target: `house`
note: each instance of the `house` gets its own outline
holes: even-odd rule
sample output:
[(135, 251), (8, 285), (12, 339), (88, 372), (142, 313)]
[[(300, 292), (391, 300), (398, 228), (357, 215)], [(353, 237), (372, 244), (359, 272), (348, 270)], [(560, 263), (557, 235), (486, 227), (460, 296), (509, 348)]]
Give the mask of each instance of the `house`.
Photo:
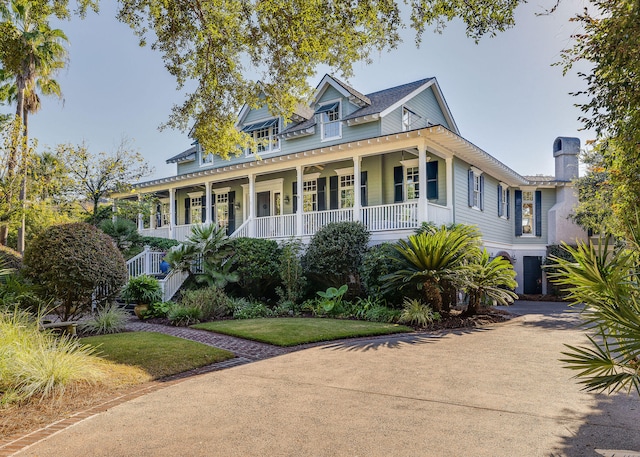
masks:
[[(513, 263), (518, 275), (520, 293), (543, 293), (541, 262), (548, 245), (585, 237), (585, 233), (567, 218), (576, 200), (571, 183), (578, 173), (579, 139), (558, 137), (552, 145), (557, 168), (555, 177), (521, 175), (462, 137), (435, 78), (428, 78), (365, 95), (327, 74), (318, 85), (312, 105), (298, 109), (290, 120), (271, 115), (266, 108), (252, 109), (246, 106), (239, 113), (237, 127), (257, 140), (257, 150), (247, 150), (241, 156), (226, 160), (203, 152), (197, 141), (187, 150), (166, 160), (177, 165), (177, 175), (136, 184), (136, 195), (154, 195), (159, 203), (150, 219), (138, 217), (141, 234), (185, 240), (194, 224), (214, 223), (227, 228), (229, 235), (277, 239), (295, 237), (306, 239), (329, 222), (360, 221), (369, 229), (373, 244), (409, 236), (424, 220), (439, 224), (464, 223), (477, 225), (482, 233), (484, 245), (492, 255), (502, 255)], [(119, 194), (114, 198), (131, 198), (131, 194)]]

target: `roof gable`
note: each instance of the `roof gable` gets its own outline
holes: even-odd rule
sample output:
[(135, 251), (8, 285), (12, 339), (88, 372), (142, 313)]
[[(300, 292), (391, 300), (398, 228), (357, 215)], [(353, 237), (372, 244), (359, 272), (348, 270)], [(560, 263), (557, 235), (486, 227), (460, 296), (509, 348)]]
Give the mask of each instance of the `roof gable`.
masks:
[(349, 100), (349, 102), (358, 107), (362, 107), (370, 105), (371, 101), (368, 97), (352, 88), (352, 87), (330, 75), (326, 74), (318, 85), (314, 96), (314, 100), (319, 100), (328, 87), (332, 87), (336, 90), (343, 96)]

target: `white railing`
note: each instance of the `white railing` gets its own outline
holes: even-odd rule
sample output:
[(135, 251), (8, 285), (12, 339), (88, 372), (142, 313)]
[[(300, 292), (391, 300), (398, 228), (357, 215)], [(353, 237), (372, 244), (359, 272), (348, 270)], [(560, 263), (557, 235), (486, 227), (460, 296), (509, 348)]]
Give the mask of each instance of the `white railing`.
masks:
[(353, 209), (349, 208), (347, 209), (333, 210), (305, 213), (303, 215), (303, 235), (312, 235), (317, 231), (330, 223), (353, 221)]
[(192, 227), (197, 224), (187, 224), (185, 225), (178, 225), (174, 227), (173, 231), (174, 239), (180, 242), (185, 242), (190, 235), (192, 231)]
[(375, 231), (392, 230), (417, 228), (419, 226), (418, 215), (418, 206), (417, 202), (409, 202), (407, 203), (402, 203), (364, 207), (361, 210), (361, 220), (369, 231)]
[(159, 281), (162, 291), (163, 301), (167, 301), (171, 299), (180, 288), (188, 276), (188, 273), (186, 272), (176, 270), (172, 270), (165, 278)]
[(170, 231), (168, 225), (163, 227), (153, 228), (149, 228), (140, 230), (140, 235), (145, 236), (163, 238), (170, 238)]
[(296, 230), (296, 214), (290, 214), (288, 215), (272, 216), (260, 217), (255, 219), (255, 238), (286, 238), (295, 236)]
[(229, 236), (231, 238), (249, 237), (249, 226), (252, 220), (253, 219), (249, 218)]
[(129, 278), (135, 277), (146, 274), (147, 275), (152, 275), (161, 274), (160, 264), (164, 256), (163, 252), (152, 251), (149, 246), (145, 246), (143, 252), (128, 260), (127, 265), (128, 274)]
[(429, 203), (428, 208), (427, 217), (430, 222), (432, 222), (438, 226), (451, 224), (453, 222), (451, 209), (447, 207), (435, 204)]

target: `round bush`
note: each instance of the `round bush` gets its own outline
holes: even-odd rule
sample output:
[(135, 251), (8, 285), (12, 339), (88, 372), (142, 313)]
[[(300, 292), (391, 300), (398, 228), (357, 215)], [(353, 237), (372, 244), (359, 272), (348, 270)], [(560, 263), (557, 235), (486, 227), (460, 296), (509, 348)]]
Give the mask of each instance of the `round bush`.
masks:
[(344, 284), (348, 284), (351, 295), (360, 293), (359, 267), (366, 252), (370, 236), (364, 225), (358, 222), (342, 222), (340, 223), (330, 223), (316, 232), (311, 241), (303, 258), (303, 263), (307, 277), (313, 281), (318, 289), (325, 289), (329, 287), (339, 287)]
[(92, 298), (99, 304), (104, 303), (116, 296), (127, 279), (127, 271), (124, 259), (110, 237), (92, 225), (85, 223), (72, 223), (49, 227), (28, 245), (23, 258), (25, 275), (31, 278), (39, 286), (40, 294), (46, 299), (53, 299), (56, 306), (56, 311), (61, 319), (68, 320), (78, 317), (91, 309)]
[(7, 246), (0, 245), (0, 268), (19, 270), (22, 266), (22, 257), (19, 252), (15, 251)]
[(235, 255), (234, 271), (238, 273), (238, 282), (232, 288), (237, 289), (237, 294), (258, 299), (275, 297), (275, 287), (280, 283), (279, 266), (280, 249), (277, 241), (266, 239), (238, 238), (233, 240), (231, 244)]

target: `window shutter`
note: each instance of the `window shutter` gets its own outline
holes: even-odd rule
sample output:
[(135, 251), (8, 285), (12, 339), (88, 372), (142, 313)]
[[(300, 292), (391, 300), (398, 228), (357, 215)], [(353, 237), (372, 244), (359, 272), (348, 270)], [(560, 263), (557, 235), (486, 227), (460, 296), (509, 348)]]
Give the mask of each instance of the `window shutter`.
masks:
[(178, 208), (177, 199), (174, 199), (174, 208), (173, 221), (174, 225), (178, 225), (178, 218), (177, 214), (178, 212)]
[(205, 223), (206, 219), (206, 200), (204, 196), (202, 197), (201, 210), (201, 222), (204, 223)]
[(361, 174), (361, 206), (367, 206), (367, 180), (368, 176), (367, 175), (367, 171), (362, 171)]
[(484, 188), (484, 175), (481, 175), (480, 178), (480, 203), (479, 201), (480, 206), (480, 210), (483, 211), (484, 209), (484, 193), (485, 195)]
[(522, 191), (516, 189), (514, 193), (515, 201), (515, 209), (514, 207), (515, 213), (515, 236), (522, 236)]
[(333, 209), (338, 209), (339, 204), (338, 197), (338, 182), (339, 176), (330, 176), (329, 181), (329, 186), (330, 190), (329, 191), (330, 209), (335, 210)]
[(211, 218), (213, 223), (216, 223), (217, 221), (217, 216), (215, 207), (216, 203), (216, 200), (215, 193), (212, 192), (211, 195)]
[(235, 191), (229, 191), (228, 196), (228, 220), (227, 235), (230, 236), (235, 230), (236, 223), (235, 204)]
[(161, 204), (157, 204), (156, 207), (156, 227), (161, 227), (162, 225), (162, 221)]
[(438, 161), (428, 162), (426, 167), (427, 175), (427, 199), (434, 200), (438, 200)]
[(398, 203), (403, 201), (403, 185), (404, 171), (402, 166), (394, 167), (394, 203)]
[(502, 196), (503, 187), (499, 184), (498, 183), (497, 189), (497, 193), (498, 197), (497, 202), (498, 200), (498, 217), (502, 217), (503, 215)]
[(190, 198), (188, 197), (186, 197), (184, 207), (185, 205), (185, 214), (184, 223), (186, 224), (190, 224)]
[(542, 236), (542, 198), (541, 191), (535, 191), (535, 236)]
[(473, 207), (474, 195), (474, 174), (472, 170), (468, 170), (468, 206)]
[(506, 215), (507, 219), (510, 219), (510, 191), (511, 190), (507, 189), (506, 194)]
[(317, 205), (318, 211), (322, 211), (326, 210), (326, 177), (321, 177), (317, 179)]
[(297, 211), (297, 199), (298, 201), (297, 194), (297, 183), (295, 180), (292, 184), (292, 191), (293, 209), (293, 213), (296, 213)]

